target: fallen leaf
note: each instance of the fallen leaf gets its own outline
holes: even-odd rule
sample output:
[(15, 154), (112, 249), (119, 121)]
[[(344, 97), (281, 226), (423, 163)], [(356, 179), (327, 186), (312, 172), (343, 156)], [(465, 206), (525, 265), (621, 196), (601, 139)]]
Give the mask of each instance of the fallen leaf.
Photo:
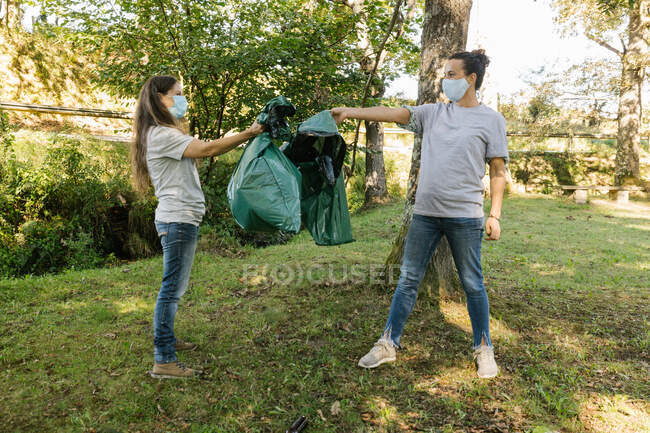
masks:
[(330, 411), (333, 416), (337, 416), (340, 415), (341, 411), (341, 406), (340, 401), (336, 400), (332, 405)]
[(322, 420), (322, 421), (326, 422), (327, 421), (322, 412), (319, 408), (317, 411), (316, 411), (319, 416)]

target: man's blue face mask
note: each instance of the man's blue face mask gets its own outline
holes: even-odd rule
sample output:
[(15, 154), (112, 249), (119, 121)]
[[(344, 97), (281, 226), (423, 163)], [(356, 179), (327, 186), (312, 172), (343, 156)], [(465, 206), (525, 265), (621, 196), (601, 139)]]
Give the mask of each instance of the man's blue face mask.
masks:
[(443, 91), (447, 98), (453, 102), (456, 102), (462, 99), (470, 85), (465, 78), (453, 79), (449, 79), (445, 78), (442, 82)]
[(179, 95), (173, 95), (172, 97), (174, 101), (174, 105), (168, 108), (170, 112), (175, 118), (179, 119), (183, 117), (186, 113), (188, 105), (187, 101), (185, 96)]

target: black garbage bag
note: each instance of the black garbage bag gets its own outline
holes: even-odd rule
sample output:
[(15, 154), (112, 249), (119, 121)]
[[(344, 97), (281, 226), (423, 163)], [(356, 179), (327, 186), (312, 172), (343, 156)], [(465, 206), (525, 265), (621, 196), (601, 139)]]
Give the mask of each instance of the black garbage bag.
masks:
[(347, 147), (328, 109), (319, 113), (300, 124), (295, 135), (288, 145), (284, 145), (281, 149), (290, 161), (296, 165), (301, 174), (301, 206), (302, 220), (318, 245), (336, 245), (354, 241), (352, 232), (342, 169)]

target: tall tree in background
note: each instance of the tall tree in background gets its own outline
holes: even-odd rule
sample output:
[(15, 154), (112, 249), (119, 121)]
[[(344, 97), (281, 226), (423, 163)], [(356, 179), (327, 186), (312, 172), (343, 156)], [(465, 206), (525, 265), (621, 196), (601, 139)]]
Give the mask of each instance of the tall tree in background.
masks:
[(530, 122), (527, 126), (528, 131), (535, 132), (539, 131), (542, 135), (552, 132), (566, 131), (581, 127), (571, 122), (575, 117), (569, 119), (560, 114), (562, 108), (574, 110), (572, 117), (581, 112), (590, 127), (598, 127), (605, 118), (616, 116), (618, 109), (618, 96), (620, 92), (620, 61), (605, 58), (585, 59), (579, 63), (561, 68), (542, 68), (530, 71), (524, 80), (534, 92), (534, 96), (528, 101), (528, 115), (526, 120)]
[[(315, 112), (354, 100), (363, 84), (363, 77), (354, 66), (355, 18), (344, 5), (328, 2), (307, 2), (299, 0), (284, 0), (271, 3), (243, 0), (43, 0), (44, 12), (63, 18), (61, 30), (82, 41), (89, 51), (99, 53), (97, 82), (111, 89), (119, 96), (134, 98), (145, 80), (153, 74), (173, 74), (182, 79), (191, 104), (189, 115), (190, 133), (204, 139), (219, 138), (231, 130), (242, 129), (252, 121), (267, 100), (280, 93), (293, 100), (299, 111), (295, 119), (303, 119)], [(214, 162), (210, 158), (204, 178), (209, 178)]]
[(619, 58), (621, 67), (618, 109), (618, 132), (615, 175), (614, 180), (616, 185), (641, 183), (639, 167), (640, 133), (642, 113), (642, 102), (641, 97), (646, 68), (650, 65), (650, 53), (648, 48), (650, 40), (650, 0), (554, 0), (554, 6), (558, 13), (557, 20), (566, 32), (574, 32), (580, 28), (587, 37), (612, 52)]
[(20, 24), (22, 20), (24, 15), (23, 6), (24, 0), (0, 0), (0, 22), (4, 27), (9, 28), (14, 28)]
[[(417, 104), (433, 103), (439, 101), (442, 92), (441, 81), (444, 75), (444, 66), (449, 56), (456, 52), (465, 50), (468, 34), (468, 29), (472, 0), (426, 0), (424, 21), (422, 35), (420, 68)], [(428, 267), (422, 283), (431, 295), (441, 290), (443, 293), (455, 295), (461, 291), (461, 285), (454, 267), (450, 248), (447, 239), (443, 237)], [(403, 255), (405, 240), (412, 217), (420, 166), (422, 140), (416, 137), (414, 143), (405, 207), (401, 228), (386, 261), (386, 276), (392, 278), (392, 267), (400, 263)]]
[[(397, 0), (403, 2), (396, 24), (392, 27), (390, 36), (385, 34), (390, 22), (394, 1), (339, 0), (346, 5), (357, 18), (356, 30), (357, 36), (357, 52), (359, 67), (368, 78), (375, 69), (377, 73), (372, 81), (370, 96), (372, 100), (378, 101), (384, 96), (387, 79), (399, 72), (413, 72), (417, 66), (415, 62), (417, 46), (408, 37), (413, 33), (409, 26), (413, 19), (416, 11), (416, 0)], [(383, 202), (388, 196), (383, 152), (384, 135), (382, 122), (365, 121), (366, 138), (365, 173), (366, 184), (364, 206)], [(379, 47), (386, 36), (391, 38), (378, 56)], [(394, 64), (390, 62), (396, 59), (400, 60)]]

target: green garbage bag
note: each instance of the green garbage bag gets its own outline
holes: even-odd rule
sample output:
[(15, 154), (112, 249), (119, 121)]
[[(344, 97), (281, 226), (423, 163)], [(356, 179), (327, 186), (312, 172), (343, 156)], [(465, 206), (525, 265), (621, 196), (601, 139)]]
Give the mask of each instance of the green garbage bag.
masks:
[(354, 241), (352, 234), (344, 181), (342, 175), (338, 177), (334, 186), (326, 185), (322, 188), (320, 192), (303, 198), (301, 202), (301, 208), (304, 222), (317, 245), (335, 245), (342, 244)]
[(267, 232), (278, 230), (296, 233), (300, 231), (301, 223), (300, 201), (301, 197), (301, 174), (274, 143), (273, 138), (290, 139), (291, 131), (285, 117), (295, 114), (295, 108), (285, 97), (280, 96), (269, 101), (258, 118), (258, 122), (266, 126), (266, 130), (248, 143), (230, 179), (227, 190), (227, 196), (232, 214), (236, 222), (245, 230)]
[(313, 116), (298, 126), (296, 135), (283, 150), (284, 154), (297, 166), (301, 174), (301, 203), (302, 219), (317, 245), (337, 245), (354, 241), (351, 226), (342, 168), (347, 146), (338, 130), (337, 126), (328, 109)]

